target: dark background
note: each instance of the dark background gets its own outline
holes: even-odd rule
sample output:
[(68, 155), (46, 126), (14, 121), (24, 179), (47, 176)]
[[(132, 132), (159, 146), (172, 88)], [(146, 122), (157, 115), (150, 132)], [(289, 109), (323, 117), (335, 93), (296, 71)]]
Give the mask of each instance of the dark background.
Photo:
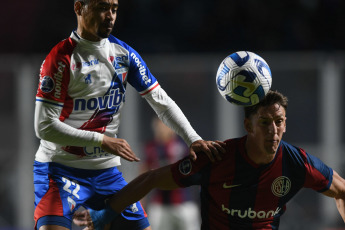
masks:
[[(117, 20), (113, 34), (133, 46), (140, 52), (148, 53), (165, 52), (217, 52), (227, 50), (277, 51), (298, 50), (324, 50), (328, 51), (344, 49), (345, 1), (341, 0), (231, 0), (119, 0), (120, 7)], [(71, 30), (76, 28), (76, 23), (72, 0), (51, 1), (35, 0), (28, 1), (20, 0), (3, 2), (0, 12), (2, 19), (0, 23), (2, 32), (0, 48), (2, 53), (46, 53), (59, 41), (69, 36)]]

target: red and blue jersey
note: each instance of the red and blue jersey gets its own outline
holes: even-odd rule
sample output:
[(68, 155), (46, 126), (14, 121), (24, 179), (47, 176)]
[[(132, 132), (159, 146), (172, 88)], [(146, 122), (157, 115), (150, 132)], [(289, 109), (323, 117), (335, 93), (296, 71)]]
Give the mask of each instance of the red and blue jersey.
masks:
[(328, 190), (332, 182), (333, 170), (327, 166), (319, 159), (307, 153), (302, 149), (281, 141), (275, 157), (271, 163), (264, 165), (258, 165), (251, 161), (247, 155), (245, 149), (246, 136), (238, 139), (230, 139), (226, 141), (227, 151), (223, 157), (222, 161), (211, 163), (205, 154), (198, 154), (198, 160), (194, 162), (188, 158), (181, 160), (174, 164), (171, 168), (174, 180), (179, 186), (184, 187), (195, 185), (201, 185), (201, 205), (202, 225), (201, 229), (215, 229), (219, 230), (226, 229), (278, 229), (280, 216), (285, 212), (287, 202), (302, 188), (310, 188), (316, 191), (321, 192)]

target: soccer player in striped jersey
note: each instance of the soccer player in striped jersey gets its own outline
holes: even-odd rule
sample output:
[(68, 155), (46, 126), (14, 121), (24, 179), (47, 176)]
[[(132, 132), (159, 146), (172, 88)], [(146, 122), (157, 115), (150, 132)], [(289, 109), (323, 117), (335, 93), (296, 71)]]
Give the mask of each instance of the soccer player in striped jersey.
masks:
[[(248, 135), (238, 138), (226, 140), (226, 151), (221, 161), (213, 163), (201, 153), (195, 162), (187, 157), (171, 165), (147, 172), (136, 178), (108, 201), (108, 212), (120, 212), (130, 204), (142, 198), (151, 190), (155, 188), (166, 190), (195, 185), (200, 185), (201, 212), (202, 222), (201, 229), (208, 230), (274, 229), (279, 229), (279, 221), (286, 209), (286, 204), (301, 188), (310, 188), (327, 196), (334, 198), (341, 217), (345, 220), (345, 180), (335, 171), (326, 165), (319, 159), (311, 155), (301, 148), (292, 145), (282, 140), (286, 127), (287, 98), (277, 91), (270, 91), (267, 95), (259, 104), (249, 107), (245, 107), (245, 113), (244, 126)], [(83, 221), (91, 221), (85, 214)]]
[[(40, 145), (35, 157), (34, 168), (35, 210), (34, 215), (35, 229), (41, 229), (66, 230), (71, 228), (73, 213), (81, 206), (98, 210), (104, 208), (104, 200), (127, 184), (117, 168), (120, 164), (120, 157), (130, 161), (139, 161), (126, 140), (117, 137), (120, 120), (121, 109), (124, 105), (126, 89), (128, 84), (135, 88), (155, 111), (160, 119), (182, 137), (190, 148), (190, 154), (196, 157), (195, 152), (203, 149), (214, 160), (219, 157), (217, 151), (221, 149), (221, 145), (213, 146), (210, 141), (205, 141), (197, 134), (175, 102), (169, 97), (149, 70), (141, 56), (131, 47), (124, 42), (111, 35), (119, 5), (118, 0), (74, 0), (74, 7), (79, 27), (71, 33), (70, 37), (57, 44), (47, 56), (40, 69), (40, 80), (36, 96), (35, 119), (35, 128), (36, 134), (41, 140)], [(116, 220), (117, 226), (121, 229), (150, 229), (144, 210), (139, 203), (135, 203), (126, 209)]]

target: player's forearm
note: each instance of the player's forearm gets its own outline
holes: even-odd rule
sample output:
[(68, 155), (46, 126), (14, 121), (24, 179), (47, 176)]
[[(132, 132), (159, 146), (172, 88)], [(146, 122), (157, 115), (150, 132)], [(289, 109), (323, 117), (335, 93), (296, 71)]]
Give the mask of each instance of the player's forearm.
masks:
[(38, 138), (48, 141), (63, 145), (80, 146), (101, 146), (103, 135), (99, 133), (82, 130), (77, 129), (70, 126), (64, 123), (59, 120), (59, 115), (61, 111), (52, 107), (46, 106), (40, 102), (36, 102), (35, 113), (35, 120), (34, 125), (36, 134)]
[(163, 89), (159, 87), (155, 91), (150, 94), (145, 95), (144, 97), (150, 105), (154, 110), (158, 116), (163, 122), (165, 124), (177, 133), (186, 143), (189, 146), (194, 142), (202, 139), (196, 132), (192, 127), (188, 120), (185, 116), (181, 110), (177, 105), (166, 93)]
[(172, 190), (178, 188), (171, 175), (170, 166), (165, 167), (154, 170), (151, 170), (143, 174), (136, 178), (127, 185), (117, 193), (111, 198), (109, 203), (113, 210), (119, 213), (123, 211), (126, 207), (140, 200), (145, 196), (153, 189)]
[(335, 198), (336, 204), (338, 211), (342, 218), (345, 224), (345, 203), (344, 199), (339, 199)]

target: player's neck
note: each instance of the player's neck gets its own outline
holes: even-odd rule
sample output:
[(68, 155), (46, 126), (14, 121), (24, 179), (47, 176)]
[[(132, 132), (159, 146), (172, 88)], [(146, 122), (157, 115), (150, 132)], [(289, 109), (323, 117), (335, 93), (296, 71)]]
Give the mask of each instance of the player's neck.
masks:
[(254, 162), (255, 164), (259, 165), (263, 165), (268, 164), (274, 160), (275, 154), (271, 154), (257, 146), (248, 139), (247, 138), (245, 145), (246, 153), (250, 160)]

